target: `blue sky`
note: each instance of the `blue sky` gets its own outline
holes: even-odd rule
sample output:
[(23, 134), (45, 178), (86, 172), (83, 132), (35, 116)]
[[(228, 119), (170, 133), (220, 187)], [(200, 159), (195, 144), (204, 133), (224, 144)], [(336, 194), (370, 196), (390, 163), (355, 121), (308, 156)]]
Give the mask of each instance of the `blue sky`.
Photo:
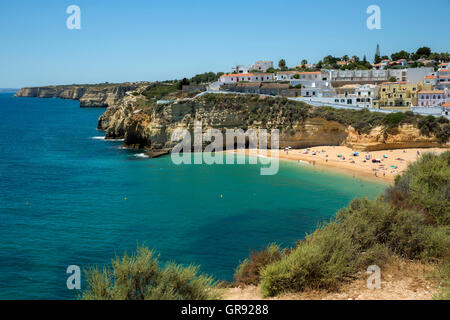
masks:
[[(410, 1), (353, 0), (331, 1), (306, 1), (224, 0), (218, 1), (191, 0), (187, 1), (171, 0), (130, 0), (126, 1), (88, 0), (16, 0), (0, 2), (0, 87), (15, 87), (57, 84), (87, 83), (177, 79), (208, 71), (229, 71), (233, 64), (248, 64), (261, 59), (277, 60), (284, 58), (289, 66), (294, 66), (304, 58), (313, 63), (329, 54), (340, 56), (346, 54), (373, 57), (378, 42), (381, 47), (381, 53), (386, 54), (403, 49), (413, 51), (422, 46), (429, 46), (434, 51), (449, 51), (450, 43), (450, 0)], [(366, 26), (366, 8), (373, 3), (381, 8), (382, 30), (368, 30)], [(66, 8), (73, 3), (81, 8), (81, 30), (67, 30), (66, 25)]]

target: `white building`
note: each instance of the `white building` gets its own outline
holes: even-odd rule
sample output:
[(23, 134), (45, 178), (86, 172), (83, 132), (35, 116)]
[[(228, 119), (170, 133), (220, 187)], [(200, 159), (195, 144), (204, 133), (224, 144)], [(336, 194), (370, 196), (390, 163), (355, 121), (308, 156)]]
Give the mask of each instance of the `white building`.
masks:
[(249, 69), (246, 66), (242, 65), (238, 65), (232, 68), (232, 73), (236, 73), (245, 74), (249, 73)]
[(350, 84), (335, 88), (336, 94), (334, 103), (345, 104), (361, 108), (371, 108), (373, 105), (373, 100), (378, 98), (378, 94), (379, 90), (378, 86), (370, 84), (358, 85), (360, 84)]
[(433, 72), (435, 70), (432, 68), (407, 68), (403, 69), (369, 70), (330, 70), (331, 78), (331, 82), (344, 82), (355, 83), (382, 82), (389, 81), (393, 76), (398, 81), (405, 81), (409, 83), (414, 83), (422, 81), (425, 77), (427, 75)]
[(276, 72), (275, 76), (275, 80), (278, 81), (289, 81), (295, 79), (300, 76), (300, 72), (296, 71), (283, 71), (279, 72)]
[(222, 75), (218, 81), (224, 84), (243, 82), (255, 82), (272, 81), (273, 79), (273, 74), (271, 73), (247, 73), (243, 74), (228, 74)]
[(436, 74), (436, 86), (437, 88), (442, 90), (445, 89), (450, 89), (450, 67), (448, 66), (444, 66), (444, 67), (439, 68)]
[(424, 84), (426, 85), (428, 84), (433, 86), (434, 88), (437, 84), (436, 73), (432, 73), (432, 74), (426, 76), (424, 80)]
[(254, 64), (249, 66), (248, 69), (251, 73), (251, 71), (255, 71), (266, 72), (268, 69), (273, 68), (273, 61), (267, 61), (259, 60), (261, 61), (256, 61)]
[(443, 90), (419, 91), (418, 95), (418, 106), (421, 107), (437, 107), (441, 106), (445, 103), (450, 101), (450, 92), (447, 88)]
[(329, 71), (325, 71), (305, 72), (296, 72), (289, 81), (291, 86), (294, 87), (301, 85), (301, 95), (305, 97), (327, 97), (334, 96), (334, 92), (332, 88), (330, 79), (330, 75)]

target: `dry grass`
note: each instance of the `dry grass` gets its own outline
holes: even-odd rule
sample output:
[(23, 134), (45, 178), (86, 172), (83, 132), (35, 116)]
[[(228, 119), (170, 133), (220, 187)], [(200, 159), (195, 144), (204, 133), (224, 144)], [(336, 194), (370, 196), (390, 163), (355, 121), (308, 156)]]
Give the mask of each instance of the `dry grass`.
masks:
[[(381, 289), (377, 290), (371, 290), (367, 288), (366, 282), (368, 275), (363, 272), (358, 273), (355, 280), (344, 284), (335, 292), (331, 292), (323, 290), (310, 290), (300, 293), (294, 293), (282, 295), (269, 299), (282, 300), (428, 300), (432, 299), (438, 285), (438, 281), (429, 276), (435, 271), (436, 266), (416, 261), (406, 260), (394, 257), (381, 269)], [(244, 288), (231, 288), (226, 290), (223, 297), (226, 300), (262, 300), (260, 287), (253, 286), (249, 286)]]

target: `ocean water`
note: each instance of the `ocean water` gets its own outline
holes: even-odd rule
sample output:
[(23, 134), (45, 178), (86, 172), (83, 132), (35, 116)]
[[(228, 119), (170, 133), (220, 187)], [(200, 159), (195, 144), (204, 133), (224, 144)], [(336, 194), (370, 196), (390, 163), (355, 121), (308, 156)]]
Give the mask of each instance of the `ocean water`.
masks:
[(74, 299), (78, 293), (66, 288), (66, 268), (70, 265), (77, 265), (83, 268), (97, 264), (108, 264), (115, 255), (133, 251), (137, 244), (145, 244), (161, 253), (161, 261), (173, 261), (183, 264), (199, 264), (202, 271), (213, 275), (218, 279), (231, 280), (235, 267), (249, 252), (271, 242), (291, 246), (355, 197), (366, 196), (374, 199), (386, 186), (344, 175), (318, 171), (294, 162), (281, 162), (279, 174), (272, 176), (259, 176), (260, 167), (253, 165), (174, 165), (169, 157), (145, 159), (139, 151), (123, 149), (121, 141), (104, 141), (103, 132), (96, 130), (97, 119), (104, 109), (80, 109), (77, 102), (57, 99), (13, 98), (13, 94), (0, 94), (0, 299)]

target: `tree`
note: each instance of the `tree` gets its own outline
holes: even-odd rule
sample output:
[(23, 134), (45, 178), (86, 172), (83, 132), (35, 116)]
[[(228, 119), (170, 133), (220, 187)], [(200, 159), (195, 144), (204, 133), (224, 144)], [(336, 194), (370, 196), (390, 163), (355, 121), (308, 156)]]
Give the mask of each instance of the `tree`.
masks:
[(187, 78), (183, 78), (182, 80), (177, 83), (176, 88), (179, 90), (181, 90), (184, 84), (185, 85), (189, 85), (190, 83), (188, 79)]
[(279, 68), (283, 70), (284, 69), (286, 69), (286, 63), (285, 59), (281, 59), (280, 61), (279, 59), (278, 66)]
[(399, 59), (404, 59), (409, 60), (410, 58), (410, 54), (407, 52), (403, 50), (400, 51), (395, 53), (394, 52), (391, 56), (391, 59), (394, 61), (401, 60)]
[(352, 58), (354, 62), (359, 63), (359, 57), (355, 55), (352, 57)]
[(429, 57), (431, 54), (431, 49), (428, 47), (422, 47), (417, 50), (416, 55), (420, 56), (421, 57)]
[(343, 61), (348, 61), (349, 59), (348, 55), (344, 55), (342, 58)]
[(308, 63), (306, 59), (304, 59), (301, 61), (301, 65), (304, 66)]
[(163, 268), (159, 267), (158, 256), (155, 256), (154, 252), (143, 246), (137, 248), (137, 252), (131, 256), (125, 254), (122, 258), (116, 257), (112, 262), (112, 271), (108, 268), (104, 267), (100, 270), (97, 266), (86, 271), (87, 283), (87, 288), (82, 294), (81, 298), (85, 300), (197, 300), (214, 299), (219, 298), (216, 289), (216, 284), (211, 277), (199, 274), (198, 267), (192, 266), (184, 267), (170, 263)]
[(381, 62), (381, 57), (379, 55), (375, 55), (374, 59), (374, 63), (377, 64)]
[(394, 77), (391, 77), (389, 80), (389, 82), (395, 82), (398, 80)]

